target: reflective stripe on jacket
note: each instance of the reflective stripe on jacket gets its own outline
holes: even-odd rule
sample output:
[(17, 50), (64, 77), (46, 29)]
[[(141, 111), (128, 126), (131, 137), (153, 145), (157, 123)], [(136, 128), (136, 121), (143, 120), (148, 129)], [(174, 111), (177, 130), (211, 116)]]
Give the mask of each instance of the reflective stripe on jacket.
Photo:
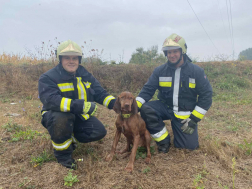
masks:
[(212, 88), (205, 74), (203, 69), (196, 65), (186, 60), (182, 66), (177, 68), (174, 67), (167, 62), (167, 63), (160, 66), (155, 69), (145, 85), (144, 86), (136, 99), (139, 107), (141, 107), (144, 103), (149, 101), (152, 97), (157, 89), (159, 90), (158, 99), (162, 101), (168, 105), (173, 111), (175, 116), (180, 119), (185, 119), (189, 117), (197, 122), (201, 120), (204, 116), (210, 107), (212, 103)]
[(81, 119), (82, 118), (86, 120), (89, 118), (89, 114), (83, 114), (83, 109), (84, 101), (88, 102), (92, 102), (94, 101), (107, 107), (108, 107), (112, 99), (116, 99), (107, 93), (105, 89), (102, 88), (100, 84), (83, 66), (79, 65), (75, 75), (70, 74), (64, 70), (61, 64), (59, 64), (54, 68), (41, 75), (38, 86), (39, 94), (40, 99), (43, 105), (42, 113), (49, 110), (65, 112), (69, 112), (81, 115)]

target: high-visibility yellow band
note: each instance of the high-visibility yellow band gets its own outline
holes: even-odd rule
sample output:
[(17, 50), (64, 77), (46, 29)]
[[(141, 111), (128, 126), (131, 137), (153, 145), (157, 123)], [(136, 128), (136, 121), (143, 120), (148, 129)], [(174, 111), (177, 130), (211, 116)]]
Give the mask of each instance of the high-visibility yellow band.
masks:
[(196, 86), (196, 84), (194, 83), (189, 83), (189, 88), (195, 88)]
[(155, 141), (159, 142), (165, 139), (168, 135), (168, 131), (166, 131), (162, 136), (158, 138), (154, 138)]
[(86, 87), (86, 88), (90, 88), (91, 84), (90, 82), (84, 82), (84, 83)]
[(61, 101), (60, 107), (60, 111), (65, 112), (70, 112), (71, 101), (72, 99), (67, 98), (63, 97)]
[(59, 88), (61, 91), (61, 92), (74, 91), (74, 88), (73, 83), (60, 83), (62, 84), (57, 84)]
[(159, 82), (159, 86), (164, 87), (171, 87), (172, 86), (172, 82)]
[(142, 103), (138, 101), (136, 101), (139, 109), (140, 108), (142, 107)]
[(178, 115), (174, 113), (175, 117), (176, 117), (180, 119), (186, 119), (190, 117), (190, 115)]
[(115, 99), (115, 97), (114, 97), (110, 95), (108, 96), (104, 99), (103, 104), (105, 107), (108, 107), (109, 104), (112, 99)]
[(81, 114), (82, 117), (86, 120), (88, 120), (90, 116), (87, 114)]
[(192, 114), (196, 117), (200, 119), (201, 119), (205, 116), (204, 115), (200, 113), (195, 110), (193, 110)]
[(78, 96), (79, 99), (85, 99), (83, 100), (87, 102), (87, 96), (85, 88), (83, 84), (82, 79), (81, 77), (75, 77), (77, 78), (77, 82)]
[(69, 139), (64, 142), (65, 143), (58, 144), (52, 141), (53, 148), (58, 151), (66, 150), (71, 144), (72, 142), (72, 138)]
[(43, 115), (48, 111), (42, 111), (41, 115)]

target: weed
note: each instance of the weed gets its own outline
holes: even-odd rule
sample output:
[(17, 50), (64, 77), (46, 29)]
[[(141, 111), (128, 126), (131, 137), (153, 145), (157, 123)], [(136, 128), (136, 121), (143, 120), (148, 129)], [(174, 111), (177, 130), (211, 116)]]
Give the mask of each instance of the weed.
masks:
[(30, 182), (32, 181), (30, 179), (28, 182), (28, 177), (24, 177), (24, 179), (21, 183), (20, 182), (18, 186), (21, 187), (25, 186), (26, 185)]
[(238, 172), (235, 168), (236, 162), (236, 160), (234, 156), (232, 159), (233, 164), (232, 162), (232, 177), (233, 189), (235, 188), (235, 173)]
[(44, 162), (48, 162), (52, 160), (56, 160), (55, 159), (52, 154), (48, 154), (48, 153), (45, 149), (40, 155), (36, 157), (32, 156), (31, 159), (31, 163), (35, 164), (34, 167), (41, 166)]
[(193, 181), (193, 185), (197, 188), (195, 189), (204, 189), (205, 187), (203, 183), (203, 178), (201, 174), (200, 173), (196, 175)]
[(25, 131), (21, 131), (17, 132), (14, 134), (12, 136), (11, 142), (16, 142), (20, 140), (31, 140), (37, 136), (41, 136), (41, 133), (37, 131), (34, 131), (30, 129), (29, 129)]
[(145, 174), (146, 174), (151, 171), (150, 167), (147, 166), (142, 172)]
[(9, 132), (14, 132), (12, 131), (18, 132), (22, 129), (22, 125), (18, 125), (17, 123), (13, 123), (9, 122), (7, 123), (3, 125), (2, 124), (2, 128), (6, 129), (8, 133)]
[(77, 175), (73, 176), (72, 173), (73, 170), (69, 170), (68, 173), (68, 175), (64, 177), (64, 182), (65, 180), (64, 185), (65, 186), (71, 186), (75, 183), (79, 181), (77, 178)]
[(245, 138), (244, 140), (244, 144), (240, 144), (238, 145), (241, 149), (245, 150), (245, 154), (247, 155), (251, 155), (252, 151), (252, 142), (249, 143)]
[[(136, 159), (143, 158), (143, 159), (146, 158), (146, 153), (147, 151), (145, 147), (138, 147), (136, 155)], [(155, 151), (155, 147), (153, 146), (151, 146), (150, 149), (151, 154), (153, 155)]]
[(33, 99), (32, 95), (29, 95), (24, 98), (27, 100), (32, 100)]

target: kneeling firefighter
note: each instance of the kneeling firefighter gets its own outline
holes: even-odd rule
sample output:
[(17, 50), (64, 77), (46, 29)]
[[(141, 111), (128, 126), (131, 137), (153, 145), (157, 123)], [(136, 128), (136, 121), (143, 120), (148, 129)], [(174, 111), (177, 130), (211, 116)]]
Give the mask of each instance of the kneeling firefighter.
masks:
[[(212, 88), (202, 68), (192, 63), (190, 59), (187, 55), (187, 46), (184, 39), (180, 36), (176, 34), (172, 34), (164, 41), (162, 49), (165, 55), (168, 59), (168, 62), (160, 66), (155, 69), (145, 85), (143, 87), (136, 99), (143, 119), (145, 120), (147, 127), (151, 135), (157, 143), (159, 152), (168, 153), (170, 146), (170, 136), (163, 121), (164, 120), (171, 120), (171, 123), (174, 136), (174, 146), (177, 148), (195, 149), (199, 147), (198, 137), (197, 124), (204, 116), (212, 104)], [(152, 97), (158, 88), (158, 100), (153, 101), (149, 101)]]
[(72, 41), (68, 40), (60, 44), (57, 49), (57, 59), (60, 61), (58, 65), (40, 76), (38, 87), (40, 100), (43, 104), (42, 115), (42, 124), (48, 131), (51, 137), (52, 143), (54, 150), (54, 154), (60, 164), (68, 168), (77, 169), (76, 161), (72, 157), (72, 153), (76, 146), (77, 141), (84, 143), (100, 140), (106, 135), (106, 130), (104, 126), (94, 115), (97, 108), (96, 102), (105, 106), (110, 109), (112, 109), (116, 99), (105, 91), (101, 86), (97, 79), (82, 66), (80, 65), (82, 57), (82, 51), (79, 45)]

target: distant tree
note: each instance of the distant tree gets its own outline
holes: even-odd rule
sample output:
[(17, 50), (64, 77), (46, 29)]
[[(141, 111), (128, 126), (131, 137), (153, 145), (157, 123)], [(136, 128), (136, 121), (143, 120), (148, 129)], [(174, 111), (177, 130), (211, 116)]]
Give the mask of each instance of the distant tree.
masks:
[(252, 60), (252, 48), (248, 48), (248, 49), (241, 51), (238, 58), (240, 60)]
[(151, 48), (145, 51), (144, 48), (141, 47), (136, 49), (136, 53), (135, 51), (131, 56), (131, 58), (129, 62), (129, 63), (140, 64), (148, 64), (163, 63), (167, 61), (165, 56), (162, 53), (158, 54), (158, 46), (152, 46)]

